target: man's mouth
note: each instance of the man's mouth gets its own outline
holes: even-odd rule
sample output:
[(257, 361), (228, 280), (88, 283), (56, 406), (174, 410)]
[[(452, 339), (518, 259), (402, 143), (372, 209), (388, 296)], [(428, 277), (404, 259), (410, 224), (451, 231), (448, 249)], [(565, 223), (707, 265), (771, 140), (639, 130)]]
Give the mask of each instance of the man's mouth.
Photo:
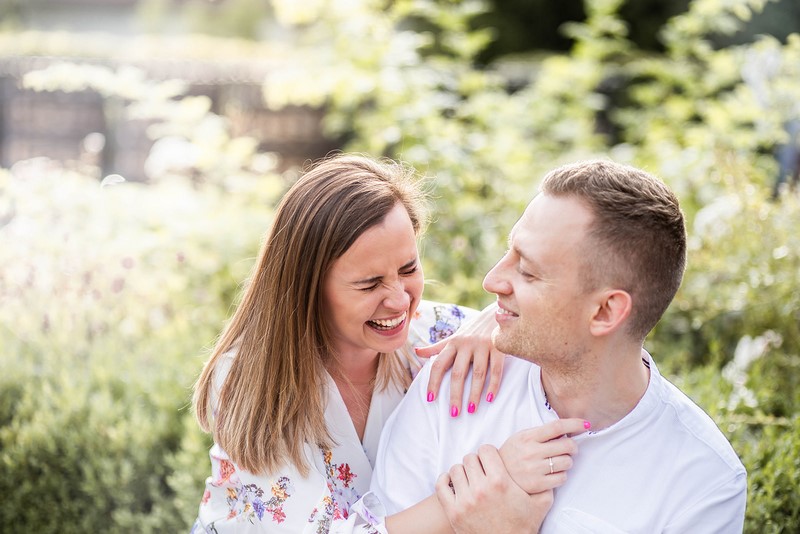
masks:
[(501, 315), (511, 317), (516, 317), (519, 315), (515, 313), (502, 307), (498, 307), (497, 314), (497, 315)]

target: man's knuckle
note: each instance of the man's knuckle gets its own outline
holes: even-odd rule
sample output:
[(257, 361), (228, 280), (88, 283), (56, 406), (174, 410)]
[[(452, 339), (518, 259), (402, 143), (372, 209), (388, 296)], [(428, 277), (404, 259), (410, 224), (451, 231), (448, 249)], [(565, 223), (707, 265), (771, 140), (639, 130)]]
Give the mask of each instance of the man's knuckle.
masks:
[(478, 451), (478, 455), (480, 456), (484, 456), (491, 453), (494, 448), (492, 445), (487, 444), (483, 444), (479, 446)]

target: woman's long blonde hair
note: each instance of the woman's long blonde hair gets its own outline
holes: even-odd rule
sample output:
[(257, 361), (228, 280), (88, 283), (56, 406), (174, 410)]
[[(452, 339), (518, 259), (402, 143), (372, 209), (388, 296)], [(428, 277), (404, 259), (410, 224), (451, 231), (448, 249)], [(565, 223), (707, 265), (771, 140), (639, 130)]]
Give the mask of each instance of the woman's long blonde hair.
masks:
[[(365, 231), (380, 223), (399, 201), (406, 209), (418, 236), (425, 223), (423, 195), (412, 170), (391, 160), (377, 161), (362, 156), (339, 155), (324, 160), (313, 167), (292, 186), (279, 204), (271, 230), (263, 244), (256, 264), (235, 313), (220, 337), (195, 386), (193, 401), (198, 422), (240, 467), (255, 473), (269, 472), (288, 462), (296, 466), (304, 476), (309, 470), (303, 450), (305, 443), (327, 447), (333, 444), (324, 419), (327, 380), (325, 370), (335, 356), (329, 352), (330, 336), (322, 310), (322, 285), (329, 268)], [(377, 383), (380, 388), (404, 379), (403, 368), (396, 357), (381, 357), (379, 363)], [(228, 352), (235, 352), (230, 369), (220, 391), (212, 393), (215, 383), (215, 369)], [(212, 397), (219, 400), (212, 407)]]

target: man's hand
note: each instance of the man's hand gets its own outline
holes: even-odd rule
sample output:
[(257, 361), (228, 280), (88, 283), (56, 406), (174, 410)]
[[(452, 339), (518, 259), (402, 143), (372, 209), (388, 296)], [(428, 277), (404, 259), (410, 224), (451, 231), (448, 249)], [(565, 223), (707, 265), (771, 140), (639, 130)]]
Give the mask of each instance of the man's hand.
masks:
[(577, 451), (577, 445), (571, 437), (590, 429), (589, 423), (581, 419), (572, 418), (556, 420), (541, 426), (520, 431), (509, 437), (500, 449), (500, 455), (512, 478), (518, 486), (531, 494), (553, 489), (564, 484), (567, 478), (567, 472), (573, 465), (572, 457)]
[(553, 502), (553, 494), (552, 490), (530, 495), (514, 483), (506, 469), (497, 449), (489, 445), (479, 447), (478, 453), (465, 456), (463, 464), (457, 464), (451, 468), (449, 472), (440, 476), (436, 484), (436, 495), (456, 534), (509, 533), (537, 533)]

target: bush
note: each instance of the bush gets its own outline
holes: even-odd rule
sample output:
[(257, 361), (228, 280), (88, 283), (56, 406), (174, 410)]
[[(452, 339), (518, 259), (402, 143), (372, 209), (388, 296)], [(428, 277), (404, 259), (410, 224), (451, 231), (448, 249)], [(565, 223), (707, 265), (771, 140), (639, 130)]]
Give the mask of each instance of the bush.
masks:
[(168, 183), (148, 185), (125, 183), (103, 187), (90, 169), (68, 169), (42, 159), (19, 164), (11, 171), (0, 174), (3, 246), (0, 250), (0, 342), (0, 490), (5, 496), (0, 504), (0, 521), (33, 532), (173, 532), (188, 529), (196, 512), (208, 466), (203, 459), (210, 442), (195, 425), (190, 408), (191, 385), (202, 364), (202, 356), (216, 336), (261, 235), (268, 227), (271, 210), (254, 202), (271, 178), (252, 182), (251, 191), (235, 197), (214, 186), (195, 186), (174, 176)]
[[(537, 58), (506, 77), (508, 64), (477, 68), (475, 59), (491, 35), (470, 30), (470, 20), (484, 9), (476, 2), (397, 1), (379, 9), (369, 2), (326, 13), (333, 3), (300, 4), (274, 0), (275, 13), (297, 25), (294, 63), (271, 75), (264, 92), (269, 105), (327, 104), (326, 128), (349, 141), (345, 149), (401, 158), (430, 176), (437, 217), (423, 246), (429, 298), (480, 306), (491, 300), (480, 287), (481, 278), (504, 248), (507, 234), (546, 171), (566, 161), (607, 155), (658, 174), (678, 193), (690, 226), (689, 265), (681, 291), (647, 343), (664, 373), (707, 410), (729, 437), (750, 473), (746, 532), (790, 532), (798, 522), (800, 337), (800, 294), (796, 290), (800, 256), (796, 222), (800, 217), (798, 191), (772, 192), (778, 169), (773, 149), (788, 138), (783, 124), (800, 118), (800, 36), (781, 43), (767, 37), (743, 46), (714, 49), (709, 37), (734, 31), (765, 0), (698, 0), (661, 30), (664, 54), (645, 53), (630, 42), (619, 14), (621, 0), (586, 1), (587, 21), (565, 27), (575, 44), (569, 53)], [(151, 133), (159, 138), (178, 138), (202, 155), (191, 169), (160, 165), (151, 185), (99, 186), (93, 169), (71, 169), (33, 161), (0, 176), (0, 300), (0, 343), (4, 373), (0, 380), (0, 485), (8, 497), (0, 506), (0, 521), (37, 530), (169, 531), (189, 527), (206, 472), (208, 438), (199, 433), (188, 412), (189, 388), (245, 274), (272, 205), (285, 185), (249, 139), (230, 139), (203, 99), (182, 98), (176, 85), (152, 85), (132, 73), (58, 67), (26, 80), (40, 90), (90, 87), (130, 102), (131, 115), (161, 122)], [(58, 513), (42, 514), (35, 505), (44, 498)]]
[(800, 523), (800, 509), (797, 502), (797, 497), (800, 493), (800, 479), (796, 476), (800, 469), (800, 417), (796, 416), (780, 424), (769, 424), (738, 441), (743, 456), (749, 467), (749, 497), (745, 531), (768, 534), (793, 532)]

